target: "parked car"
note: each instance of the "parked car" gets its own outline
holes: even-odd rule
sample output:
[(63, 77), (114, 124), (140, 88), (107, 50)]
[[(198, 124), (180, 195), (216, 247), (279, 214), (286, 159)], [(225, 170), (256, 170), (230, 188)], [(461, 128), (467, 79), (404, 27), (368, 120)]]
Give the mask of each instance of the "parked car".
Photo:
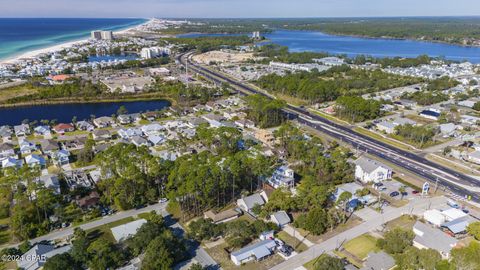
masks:
[(413, 189), (412, 194), (417, 195), (415, 194), (419, 194), (419, 191), (415, 190), (414, 191)]
[(408, 192), (404, 191), (406, 192), (402, 192), (402, 196), (407, 196), (408, 194)]
[(168, 199), (166, 198), (160, 198), (159, 201), (159, 203), (164, 203), (168, 202)]
[(291, 255), (293, 251), (293, 247), (292, 249), (291, 247), (287, 245), (283, 245), (278, 249), (280, 253), (287, 257)]
[(399, 195), (400, 193), (397, 191), (392, 192), (390, 193), (390, 197), (395, 197)]
[(377, 190), (381, 191), (385, 191), (388, 189), (385, 187), (381, 187)]

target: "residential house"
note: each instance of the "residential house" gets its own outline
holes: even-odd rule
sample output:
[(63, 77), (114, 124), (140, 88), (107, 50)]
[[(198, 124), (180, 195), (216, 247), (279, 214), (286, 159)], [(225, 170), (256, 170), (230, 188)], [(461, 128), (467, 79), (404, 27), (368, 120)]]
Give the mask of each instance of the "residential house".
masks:
[(136, 128), (129, 128), (127, 129), (121, 129), (117, 132), (120, 137), (125, 140), (129, 140), (134, 137), (137, 136), (142, 136), (143, 134), (143, 133), (140, 129)]
[(1, 141), (6, 142), (10, 141), (12, 138), (13, 133), (11, 128), (9, 127), (11, 126), (0, 126), (0, 137)]
[(420, 249), (433, 249), (439, 252), (444, 259), (448, 259), (450, 257), (450, 253), (451, 249), (455, 247), (458, 241), (454, 238), (450, 236), (438, 229), (432, 227), (417, 220), (413, 228), (413, 232), (415, 233), (415, 237), (412, 245)]
[[(57, 255), (69, 252), (73, 245), (66, 245), (61, 247), (55, 248), (52, 250), (49, 248), (38, 248), (36, 247), (42, 244), (38, 244), (24, 254), (17, 263), (19, 269), (29, 270), (42, 269), (43, 264), (49, 259)], [(35, 257), (37, 259), (31, 259)], [(45, 246), (50, 246), (49, 244)]]
[(155, 135), (159, 135), (161, 132), (165, 130), (165, 127), (159, 124), (155, 123), (153, 124), (145, 125), (141, 127), (141, 131), (147, 136)]
[(60, 166), (66, 165), (70, 163), (69, 156), (70, 158), (70, 152), (67, 150), (61, 149), (63, 150), (55, 151), (52, 157), (54, 161), (54, 163)]
[(22, 155), (27, 155), (37, 150), (37, 146), (33, 143), (25, 139), (20, 139), (19, 142), (20, 151)]
[(61, 143), (63, 149), (70, 151), (80, 150), (84, 148), (87, 141), (87, 137), (83, 136), (76, 136), (71, 139), (63, 141)]
[(384, 164), (380, 162), (370, 159), (366, 157), (362, 156), (354, 162), (355, 166), (355, 178), (365, 183), (373, 182), (377, 183), (392, 178), (392, 169)]
[(469, 125), (477, 125), (477, 123), (480, 123), (480, 117), (473, 116), (469, 115), (461, 115), (461, 120), (460, 120), (462, 124)]
[(53, 156), (54, 152), (59, 150), (59, 146), (57, 142), (53, 140), (41, 140), (40, 143), (43, 154), (47, 155), (51, 157)]
[(105, 128), (113, 126), (115, 123), (114, 119), (112, 117), (102, 116), (104, 117), (100, 117), (93, 120), (94, 125), (98, 128)]
[(203, 115), (202, 118), (206, 120), (210, 125), (211, 127), (216, 128), (223, 126), (221, 122), (224, 120), (225, 120), (223, 116), (211, 113), (209, 114)]
[(2, 168), (12, 168), (16, 167), (17, 168), (21, 167), (21, 161), (11, 157), (7, 157), (1, 161)]
[(13, 144), (9, 143), (2, 143), (4, 144), (0, 144), (0, 159), (4, 158), (11, 157), (15, 156), (15, 149)]
[(237, 120), (234, 122), (238, 127), (243, 128), (250, 128), (250, 129), (255, 127), (255, 123), (253, 121), (246, 119), (239, 119), (241, 120)]
[(117, 119), (119, 123), (124, 125), (129, 124), (135, 122), (137, 122), (141, 120), (141, 115), (137, 113), (133, 114), (125, 114), (119, 115), (118, 114)]
[(288, 224), (291, 223), (291, 220), (287, 213), (284, 211), (278, 211), (270, 215), (270, 219), (273, 223), (277, 224), (280, 228), (282, 228)]
[(59, 194), (61, 193), (59, 179), (58, 181), (58, 176), (54, 175), (43, 175), (36, 179), (37, 184), (38, 183), (42, 183), (45, 188), (48, 188), (53, 190), (55, 194)]
[(138, 230), (141, 226), (147, 222), (145, 219), (140, 219), (115, 227), (111, 228), (111, 233), (112, 231), (113, 236), (117, 242), (121, 242), (121, 241), (125, 240), (131, 236), (135, 235)]
[(364, 267), (360, 268), (360, 270), (389, 270), (394, 269), (396, 265), (395, 260), (393, 257), (383, 251), (379, 251), (381, 252), (370, 252), (367, 257), (364, 264)]
[(283, 187), (288, 188), (290, 189), (294, 187), (295, 183), (294, 175), (294, 171), (287, 166), (285, 165), (280, 167), (275, 170), (271, 177), (267, 178), (267, 181), (272, 187), (277, 188)]
[(197, 117), (192, 117), (188, 119), (186, 124), (191, 128), (196, 128), (201, 125), (204, 124), (208, 123), (205, 119)]
[(437, 121), (441, 114), (439, 110), (430, 108), (432, 109), (427, 109), (420, 112), (419, 115), (423, 117), (432, 120), (433, 120)]
[(254, 136), (256, 139), (269, 146), (273, 146), (274, 145), (276, 141), (272, 131), (271, 130), (261, 129), (257, 129), (259, 130), (255, 130)]
[(32, 154), (25, 157), (25, 163), (30, 167), (36, 167), (45, 168), (46, 166), (46, 160), (42, 156), (34, 154)]
[(142, 137), (138, 136), (134, 136), (131, 138), (131, 142), (136, 146), (139, 147), (143, 146), (150, 147), (151, 145), (149, 141)]
[(382, 131), (388, 134), (392, 134), (395, 133), (395, 127), (408, 124), (412, 125), (416, 125), (418, 123), (415, 121), (411, 120), (407, 118), (397, 118), (392, 120), (387, 121), (383, 121), (377, 124), (376, 123), (376, 128), (380, 131)]
[(445, 138), (448, 137), (456, 136), (457, 125), (456, 125), (453, 123), (445, 123), (447, 124), (443, 124), (439, 125), (440, 132)]
[(211, 219), (214, 224), (218, 224), (230, 221), (235, 219), (242, 215), (241, 210), (233, 209), (229, 209), (218, 213), (212, 210), (210, 210), (204, 213), (204, 218), (209, 219)]
[(250, 261), (255, 260), (259, 261), (271, 255), (274, 251), (277, 246), (275, 241), (272, 239), (266, 239), (243, 248), (230, 254), (231, 259), (235, 265), (240, 265)]
[(142, 116), (149, 121), (154, 121), (155, 119), (160, 117), (161, 115), (161, 113), (156, 111), (150, 111), (143, 113)]
[(480, 164), (480, 151), (473, 151), (475, 152), (471, 152), (467, 154), (467, 157), (468, 161), (469, 161), (476, 164)]
[(257, 193), (251, 195), (237, 200), (237, 206), (241, 208), (243, 211), (252, 213), (251, 212), (252, 208), (254, 208), (256, 204), (257, 205), (262, 206), (266, 203), (265, 202), (261, 195)]
[(91, 132), (95, 130), (95, 126), (90, 123), (91, 122), (83, 121), (78, 121), (76, 124), (76, 126), (78, 130), (87, 131)]
[(51, 132), (49, 126), (43, 125), (42, 125), (34, 128), (34, 134), (37, 135), (46, 137), (50, 137), (51, 136)]
[(77, 205), (83, 209), (88, 209), (95, 206), (100, 202), (100, 198), (99, 194), (95, 191), (93, 191), (88, 195), (86, 196), (81, 198), (77, 197), (76, 202)]
[(91, 188), (93, 185), (92, 180), (91, 182), (88, 176), (88, 175), (85, 171), (81, 170), (69, 170), (71, 171), (66, 171), (63, 173), (64, 177), (65, 180), (70, 189), (70, 190), (74, 190), (79, 187), (87, 188)]
[(337, 201), (341, 194), (345, 192), (352, 194), (352, 196), (351, 200), (356, 199), (358, 199), (356, 195), (357, 191), (361, 190), (364, 188), (362, 186), (354, 182), (350, 183), (346, 183), (341, 185), (337, 187), (335, 192), (333, 194), (333, 198), (336, 202)]
[(52, 129), (58, 134), (65, 134), (67, 132), (71, 132), (75, 130), (74, 126), (71, 124), (63, 123), (59, 123), (61, 124), (55, 125)]
[(30, 130), (30, 126), (27, 124), (20, 124), (22, 125), (18, 125), (14, 126), (14, 130), (15, 134), (17, 137), (21, 137), (29, 135), (31, 133)]
[(165, 137), (156, 135), (151, 135), (147, 137), (148, 141), (154, 146), (156, 146), (164, 144), (166, 141)]
[(92, 136), (95, 141), (106, 141), (111, 139), (112, 137), (110, 131), (106, 130), (101, 130), (97, 129), (92, 132)]

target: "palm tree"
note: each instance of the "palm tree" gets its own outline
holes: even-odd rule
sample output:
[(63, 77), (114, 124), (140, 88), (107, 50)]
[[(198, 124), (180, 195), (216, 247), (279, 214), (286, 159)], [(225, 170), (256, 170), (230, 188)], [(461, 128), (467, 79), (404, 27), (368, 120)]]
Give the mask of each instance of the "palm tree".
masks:
[(405, 186), (401, 186), (399, 189), (399, 191), (401, 195), (401, 199), (403, 199), (404, 195), (404, 194), (406, 191), (406, 190)]

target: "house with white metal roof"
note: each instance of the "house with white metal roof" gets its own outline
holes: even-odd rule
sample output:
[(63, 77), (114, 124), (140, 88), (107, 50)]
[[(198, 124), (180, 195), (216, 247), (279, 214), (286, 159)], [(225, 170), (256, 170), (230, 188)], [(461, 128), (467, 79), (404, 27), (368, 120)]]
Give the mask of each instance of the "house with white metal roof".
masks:
[(393, 172), (391, 168), (380, 162), (362, 156), (358, 159), (354, 161), (355, 167), (355, 178), (365, 183), (373, 182), (377, 183), (391, 178)]
[(258, 261), (263, 259), (271, 255), (277, 246), (274, 240), (270, 239), (264, 240), (243, 248), (237, 251), (231, 253), (230, 256), (231, 260), (233, 261), (235, 265), (240, 265), (247, 262), (254, 260)]

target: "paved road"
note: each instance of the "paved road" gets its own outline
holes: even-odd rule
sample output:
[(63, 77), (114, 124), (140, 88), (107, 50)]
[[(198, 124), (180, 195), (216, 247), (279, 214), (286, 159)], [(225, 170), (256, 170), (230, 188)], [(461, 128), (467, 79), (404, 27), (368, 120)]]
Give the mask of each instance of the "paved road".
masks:
[[(77, 226), (70, 227), (54, 231), (46, 235), (35, 238), (28, 241), (33, 244), (42, 241), (46, 240), (59, 239), (67, 237), (73, 234), (74, 229), (78, 227), (84, 230), (88, 230), (100, 226), (113, 222), (126, 218), (135, 216), (141, 213), (145, 213), (150, 212), (153, 210), (165, 216), (169, 214), (165, 211), (166, 204), (156, 203), (158, 204), (151, 205), (141, 209), (137, 209), (119, 212), (113, 215), (106, 216), (101, 219), (97, 220)], [(15, 247), (19, 245), (17, 244), (14, 245), (4, 246), (1, 248), (10, 247)]]
[(381, 229), (383, 224), (399, 217), (404, 214), (420, 214), (429, 209), (442, 205), (444, 206), (446, 201), (444, 197), (437, 197), (432, 199), (416, 198), (409, 202), (409, 204), (400, 208), (389, 207), (384, 212), (377, 217), (372, 218), (360, 224), (353, 228), (343, 232), (319, 244), (313, 246), (307, 250), (271, 268), (271, 270), (289, 270), (294, 269), (316, 258), (322, 254), (336, 249), (341, 246), (344, 242), (376, 229)]
[[(34, 239), (30, 239), (29, 243), (34, 244), (45, 240), (49, 240), (65, 238), (73, 234), (75, 228), (79, 227), (84, 230), (88, 230), (120, 220), (125, 218), (137, 216), (142, 213), (147, 213), (154, 211), (158, 214), (160, 214), (165, 217), (169, 216), (169, 213), (165, 210), (167, 203), (158, 203), (153, 205), (150, 205), (144, 208), (119, 212), (113, 215), (103, 217), (102, 219), (97, 220), (77, 226), (61, 229), (40, 237)], [(189, 252), (195, 261), (201, 264), (208, 269), (220, 269), (218, 265), (208, 253), (194, 241), (189, 241)], [(184, 230), (178, 222), (174, 222), (168, 226), (181, 235), (184, 235)], [(0, 248), (17, 247), (19, 244), (4, 246)], [(168, 218), (167, 223), (168, 225)]]
[[(413, 153), (402, 150), (359, 133), (355, 132), (351, 128), (334, 123), (315, 114), (312, 114), (306, 110), (289, 104), (285, 110), (290, 119), (296, 119), (300, 124), (307, 125), (321, 132), (350, 144), (358, 150), (375, 156), (390, 162), (400, 167), (408, 170), (429, 181), (434, 185), (438, 183), (439, 188), (443, 189), (464, 198), (469, 197), (476, 202), (480, 202), (480, 181), (471, 177), (435, 163)], [(178, 63), (185, 64), (188, 60), (189, 70), (197, 73), (217, 83), (227, 82), (237, 89), (240, 93), (245, 95), (254, 94), (260, 94), (272, 98), (272, 96), (264, 92), (239, 82), (216, 71), (211, 70), (196, 64), (192, 62), (188, 59), (191, 54), (182, 54), (177, 57)]]

